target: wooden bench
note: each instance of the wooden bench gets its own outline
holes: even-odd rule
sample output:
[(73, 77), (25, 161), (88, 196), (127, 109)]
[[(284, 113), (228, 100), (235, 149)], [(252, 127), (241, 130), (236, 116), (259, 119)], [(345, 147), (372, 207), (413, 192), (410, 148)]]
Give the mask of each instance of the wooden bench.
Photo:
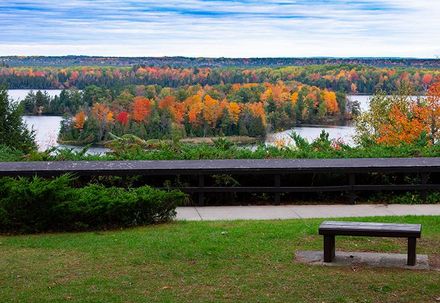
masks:
[(335, 256), (335, 235), (352, 236), (388, 237), (408, 238), (407, 265), (414, 266), (416, 263), (416, 239), (421, 237), (421, 224), (400, 224), (378, 223), (352, 222), (330, 221), (324, 221), (319, 228), (319, 234), (324, 236), (324, 262), (332, 262)]

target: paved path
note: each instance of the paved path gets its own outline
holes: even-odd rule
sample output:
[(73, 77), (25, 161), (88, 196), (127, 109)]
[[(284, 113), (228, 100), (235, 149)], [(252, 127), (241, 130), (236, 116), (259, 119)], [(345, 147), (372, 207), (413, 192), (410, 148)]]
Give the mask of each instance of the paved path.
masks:
[(192, 207), (177, 207), (177, 220), (189, 220), (193, 221), (208, 220), (236, 220), (240, 219), (253, 220), (286, 219), (315, 218), (359, 217), (380, 216), (428, 215), (440, 215), (440, 204), (410, 205), (403, 205), (363, 204), (358, 205), (293, 205), (271, 206), (246, 206)]

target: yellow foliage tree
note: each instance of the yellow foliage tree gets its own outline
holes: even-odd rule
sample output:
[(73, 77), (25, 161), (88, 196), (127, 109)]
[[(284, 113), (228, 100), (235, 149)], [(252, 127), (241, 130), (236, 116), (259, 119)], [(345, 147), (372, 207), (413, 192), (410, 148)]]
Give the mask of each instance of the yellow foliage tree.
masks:
[(203, 113), (203, 117), (206, 122), (212, 127), (216, 127), (215, 126), (221, 114), (221, 109), (219, 101), (213, 98), (209, 95), (206, 95), (204, 99)]
[(239, 123), (238, 122), (241, 110), (240, 106), (238, 103), (234, 102), (230, 102), (229, 105), (228, 110), (229, 114), (231, 117), (234, 123), (235, 124)]
[(326, 107), (328, 113), (334, 114), (338, 112), (339, 112), (339, 110), (336, 95), (333, 91), (324, 90), (324, 100)]

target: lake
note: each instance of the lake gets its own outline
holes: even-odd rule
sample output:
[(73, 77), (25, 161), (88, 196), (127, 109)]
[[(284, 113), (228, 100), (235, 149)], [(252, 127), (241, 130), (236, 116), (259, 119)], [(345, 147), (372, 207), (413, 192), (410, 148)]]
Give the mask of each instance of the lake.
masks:
[[(352, 125), (342, 126), (316, 125), (308, 125), (294, 128), (286, 131), (269, 134), (268, 135), (265, 143), (271, 145), (281, 140), (288, 144), (292, 143), (290, 135), (293, 131), (310, 141), (318, 137), (322, 130), (328, 131), (330, 139), (340, 139), (347, 144), (353, 144), (354, 127)], [(32, 126), (36, 133), (36, 140), (40, 150), (46, 150), (47, 148), (56, 146), (61, 147), (72, 148), (79, 151), (81, 147), (70, 146), (66, 145), (61, 145), (56, 142), (60, 127), (61, 116), (24, 116), (24, 120), (30, 128)], [(367, 95), (347, 95), (350, 100), (359, 102), (361, 110), (367, 110), (371, 96)], [(16, 101), (22, 100), (31, 90), (21, 89), (19, 90), (9, 90), (9, 96)], [(89, 153), (94, 154), (105, 153), (109, 149), (98, 147), (91, 147)], [(45, 90), (51, 96), (59, 95), (62, 90)]]

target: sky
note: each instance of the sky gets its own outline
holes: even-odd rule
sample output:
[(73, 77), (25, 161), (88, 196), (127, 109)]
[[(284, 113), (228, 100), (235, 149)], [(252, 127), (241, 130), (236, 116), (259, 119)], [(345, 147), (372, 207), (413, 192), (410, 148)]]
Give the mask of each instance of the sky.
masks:
[(179, 56), (202, 57), (406, 57), (435, 58), (440, 56), (440, 0), (233, 0), (229, 1), (215, 0), (189, 0), (185, 1), (171, 0), (146, 1), (140, 0), (34, 0), (0, 0), (0, 56), (13, 55), (89, 55), (112, 56)]

